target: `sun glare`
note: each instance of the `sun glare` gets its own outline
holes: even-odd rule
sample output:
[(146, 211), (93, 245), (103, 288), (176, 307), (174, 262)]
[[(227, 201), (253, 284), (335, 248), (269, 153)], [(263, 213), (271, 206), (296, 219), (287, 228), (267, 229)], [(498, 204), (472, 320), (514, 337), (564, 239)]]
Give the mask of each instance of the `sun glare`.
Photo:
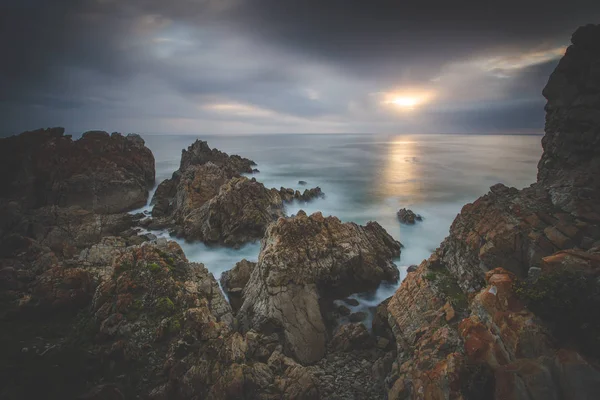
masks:
[(396, 97), (390, 102), (393, 103), (393, 104), (402, 108), (412, 109), (418, 104), (418, 100), (416, 98), (406, 97)]
[(415, 109), (431, 100), (433, 96), (431, 92), (419, 90), (411, 90), (407, 91), (386, 93), (383, 102), (384, 105), (391, 106), (396, 109), (404, 111), (409, 111)]

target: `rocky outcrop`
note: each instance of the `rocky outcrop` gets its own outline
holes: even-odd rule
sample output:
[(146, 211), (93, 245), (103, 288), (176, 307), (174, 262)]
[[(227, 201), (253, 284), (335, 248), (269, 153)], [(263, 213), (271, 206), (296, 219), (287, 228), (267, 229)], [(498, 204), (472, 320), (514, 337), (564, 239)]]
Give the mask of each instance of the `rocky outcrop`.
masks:
[(578, 217), (591, 218), (598, 222), (598, 213), (596, 199), (600, 198), (600, 160), (597, 155), (600, 151), (600, 78), (597, 67), (600, 60), (600, 25), (588, 25), (578, 29), (572, 36), (572, 43), (554, 71), (543, 91), (543, 95), (547, 99), (545, 134), (542, 143), (544, 151), (538, 166), (538, 180), (547, 189), (553, 204)]
[(418, 221), (422, 221), (422, 217), (420, 215), (416, 214), (411, 210), (410, 209), (402, 208), (397, 213), (397, 217), (400, 222), (409, 225), (413, 225)]
[(596, 366), (600, 351), (596, 338), (600, 331), (596, 304), (600, 304), (600, 293), (597, 282), (597, 250), (600, 238), (600, 192), (598, 146), (600, 135), (600, 102), (600, 77), (595, 70), (600, 58), (600, 26), (588, 26), (578, 30), (543, 92), (547, 99), (546, 134), (542, 141), (544, 153), (538, 167), (538, 182), (522, 190), (495, 184), (487, 195), (465, 206), (450, 228), (450, 234), (435, 253), (406, 278), (387, 306), (388, 320), (398, 347), (397, 363), (388, 377), (389, 399), (454, 398), (526, 399), (593, 398), (599, 390), (600, 374)]
[(84, 133), (81, 139), (73, 141), (70, 135), (64, 135), (64, 128), (52, 128), (50, 129), (33, 131), (0, 140), (0, 184), (2, 197), (18, 201), (26, 208), (34, 208), (51, 205), (63, 207), (76, 206), (98, 213), (112, 213), (130, 210), (145, 205), (148, 195), (148, 188), (154, 184), (154, 157), (139, 136), (131, 134), (126, 136), (116, 133), (110, 134), (96, 131)]
[(262, 183), (258, 182), (253, 178), (239, 177), (230, 180), (219, 188), (219, 193), (198, 209), (194, 209), (181, 226), (177, 226), (176, 233), (186, 238), (199, 240), (210, 243), (220, 243), (231, 246), (239, 245), (250, 241), (254, 241), (262, 237), (268, 225), (278, 218), (284, 215), (282, 199), (276, 191), (266, 189)]
[(363, 227), (353, 223), (343, 223), (335, 217), (324, 218), (319, 212), (308, 217), (302, 210), (296, 217), (282, 218), (268, 228), (262, 243), (259, 259), (243, 292), (244, 302), (237, 316), (245, 328), (268, 332), (279, 332), (283, 335), (285, 351), (303, 363), (313, 363), (324, 355), (327, 334), (320, 304), (338, 298), (342, 298), (354, 292), (375, 289), (382, 280), (393, 281), (398, 280), (398, 271), (391, 259), (399, 256), (401, 244), (388, 235), (381, 226), (372, 222)]
[[(71, 262), (49, 261), (52, 266), (31, 281), (32, 293), (14, 314), (1, 315), (3, 326), (20, 334), (2, 342), (3, 360), (1, 365), (3, 377), (12, 383), (0, 389), (5, 398), (30, 398), (42, 396), (46, 398), (92, 398), (108, 393), (122, 398), (137, 397), (160, 399), (212, 398), (219, 399), (246, 398), (266, 399), (277, 398), (318, 399), (320, 395), (314, 373), (282, 354), (277, 335), (266, 336), (253, 330), (242, 335), (235, 331), (231, 309), (214, 278), (203, 265), (189, 262), (177, 244), (160, 239), (155, 242), (126, 247), (119, 238), (107, 238), (73, 260), (77, 267), (71, 267)], [(60, 381), (61, 374), (67, 374), (72, 383)], [(31, 255), (40, 252), (29, 246)], [(9, 368), (16, 363), (26, 368)], [(42, 314), (30, 314), (36, 310), (44, 310)], [(46, 325), (43, 331), (37, 329), (41, 323)], [(33, 378), (39, 384), (29, 385)], [(2, 305), (6, 298), (3, 290)]]
[(203, 165), (210, 162), (222, 168), (230, 170), (230, 174), (253, 173), (253, 167), (257, 165), (254, 161), (235, 155), (229, 155), (216, 149), (211, 149), (205, 141), (196, 140), (196, 141), (186, 149), (182, 150), (182, 154), (179, 171), (182, 172), (187, 170), (190, 166), (197, 165)]
[(175, 171), (172, 177), (160, 183), (151, 202), (154, 206), (152, 211), (153, 217), (162, 217), (170, 215), (177, 210), (179, 214), (185, 215), (194, 209), (199, 207), (218, 193), (218, 188), (226, 181), (243, 173), (253, 173), (254, 161), (235, 155), (229, 155), (216, 149), (211, 149), (205, 141), (197, 140), (186, 149), (183, 149), (179, 169)]
[(150, 222), (153, 227), (169, 228), (177, 235), (190, 240), (199, 240), (209, 243), (218, 243), (230, 246), (237, 246), (249, 241), (254, 241), (262, 237), (268, 224), (283, 216), (284, 203), (295, 201), (307, 201), (324, 196), (320, 188), (306, 189), (303, 193), (289, 189), (268, 189), (254, 178), (250, 179), (239, 175), (253, 171), (251, 167), (256, 164), (250, 160), (234, 155), (230, 156), (215, 149), (210, 149), (205, 142), (197, 141), (183, 151), (180, 169), (174, 173), (172, 178), (164, 181), (158, 186), (152, 201), (154, 205), (152, 212), (154, 220)]

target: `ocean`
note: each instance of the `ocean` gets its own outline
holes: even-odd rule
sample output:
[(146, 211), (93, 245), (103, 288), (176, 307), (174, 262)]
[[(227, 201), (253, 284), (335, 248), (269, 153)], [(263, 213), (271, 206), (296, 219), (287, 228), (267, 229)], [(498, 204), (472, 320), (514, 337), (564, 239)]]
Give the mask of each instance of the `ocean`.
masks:
[[(348, 221), (364, 224), (369, 221), (376, 221), (404, 245), (400, 259), (395, 260), (404, 279), (408, 266), (419, 263), (430, 255), (447, 235), (452, 222), (463, 206), (488, 192), (489, 188), (497, 182), (522, 189), (535, 181), (538, 161), (542, 152), (540, 135), (320, 135), (295, 135), (211, 136), (148, 135), (143, 137), (156, 158), (156, 183), (169, 178), (179, 165), (182, 150), (198, 139), (207, 141), (210, 147), (255, 160), (261, 173), (252, 176), (269, 187), (289, 187), (300, 190), (320, 185), (326, 197), (309, 203), (288, 205), (286, 212), (291, 215), (302, 209), (309, 214), (317, 211)], [(212, 246), (171, 238), (180, 244), (189, 260), (202, 263), (219, 279), (221, 273), (234, 267), (235, 263), (245, 258), (254, 261), (258, 258), (260, 242), (249, 244), (239, 249)], [(359, 311), (375, 306), (388, 297), (398, 288), (399, 284), (383, 284), (375, 293), (358, 293), (352, 296), (361, 303), (351, 311)], [(395, 213), (404, 206), (423, 216), (423, 221), (412, 226), (400, 225)], [(167, 232), (153, 232), (161, 236), (168, 236)], [(307, 181), (306, 187), (299, 184), (300, 180)], [(150, 210), (149, 205), (141, 210)]]

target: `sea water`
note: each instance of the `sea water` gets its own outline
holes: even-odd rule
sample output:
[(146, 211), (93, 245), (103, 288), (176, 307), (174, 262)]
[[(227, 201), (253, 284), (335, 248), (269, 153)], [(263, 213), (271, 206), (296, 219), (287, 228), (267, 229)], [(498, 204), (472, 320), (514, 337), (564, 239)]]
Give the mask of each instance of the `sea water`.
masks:
[[(408, 266), (419, 263), (430, 255), (447, 235), (452, 222), (463, 206), (489, 191), (489, 187), (497, 183), (522, 188), (534, 182), (537, 170), (536, 166), (541, 154), (541, 136), (537, 135), (310, 135), (286, 135), (201, 136), (151, 135), (143, 136), (156, 159), (156, 184), (169, 177), (179, 166), (182, 150), (198, 139), (207, 141), (210, 147), (255, 160), (261, 173), (251, 175), (268, 187), (303, 189), (320, 186), (326, 197), (307, 203), (296, 203), (286, 206), (287, 215), (296, 214), (301, 208), (309, 214), (320, 210), (325, 216), (334, 215), (342, 220), (364, 224), (369, 221), (377, 221), (387, 232), (404, 245), (400, 258), (395, 261), (400, 270), (401, 280), (405, 277)], [(233, 268), (235, 263), (245, 258), (256, 262), (261, 243), (251, 243), (239, 249), (214, 246), (172, 238), (180, 244), (189, 260), (202, 263), (219, 279), (222, 272)], [(360, 306), (350, 308), (357, 311), (374, 306), (393, 294), (400, 283), (383, 285), (374, 293), (359, 293), (352, 296), (360, 301)], [(424, 218), (413, 226), (399, 224), (395, 213), (401, 208), (409, 208)], [(168, 236), (167, 232), (155, 232), (162, 236)], [(298, 181), (307, 181), (307, 186), (300, 185)]]

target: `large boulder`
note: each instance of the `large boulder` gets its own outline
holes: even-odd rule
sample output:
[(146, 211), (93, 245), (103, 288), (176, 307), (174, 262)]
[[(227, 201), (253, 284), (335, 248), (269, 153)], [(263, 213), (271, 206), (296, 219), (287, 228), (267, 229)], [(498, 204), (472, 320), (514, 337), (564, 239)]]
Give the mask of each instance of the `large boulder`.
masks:
[(308, 216), (301, 210), (296, 217), (282, 218), (268, 228), (262, 243), (259, 259), (243, 292), (244, 301), (238, 316), (244, 327), (264, 331), (282, 332), (286, 351), (302, 363), (311, 363), (320, 359), (325, 351), (326, 329), (319, 303), (345, 297), (351, 293), (375, 289), (383, 281), (394, 281), (398, 279), (398, 270), (391, 259), (399, 256), (401, 244), (395, 240), (377, 223), (371, 222), (364, 226), (351, 223), (343, 223), (335, 217), (324, 217), (319, 213)]
[(32, 131), (0, 140), (0, 182), (2, 197), (20, 201), (26, 209), (50, 205), (57, 205), (63, 207), (76, 206), (99, 213), (112, 213), (130, 210), (145, 205), (148, 195), (148, 188), (154, 184), (155, 172), (155, 163), (153, 155), (138, 135), (110, 134), (96, 131), (84, 133), (81, 139), (73, 141), (70, 135), (65, 136), (63, 127)]

